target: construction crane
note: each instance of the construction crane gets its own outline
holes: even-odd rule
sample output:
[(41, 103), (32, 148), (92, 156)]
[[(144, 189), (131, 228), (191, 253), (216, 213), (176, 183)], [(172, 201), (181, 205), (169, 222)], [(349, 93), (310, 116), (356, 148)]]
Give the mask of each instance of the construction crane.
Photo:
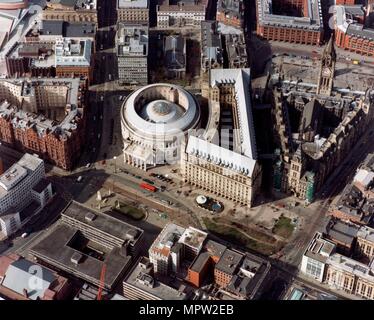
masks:
[(97, 300), (102, 300), (102, 293), (104, 286), (105, 278), (106, 268), (106, 264), (103, 264), (101, 271), (100, 278), (99, 290), (98, 291)]

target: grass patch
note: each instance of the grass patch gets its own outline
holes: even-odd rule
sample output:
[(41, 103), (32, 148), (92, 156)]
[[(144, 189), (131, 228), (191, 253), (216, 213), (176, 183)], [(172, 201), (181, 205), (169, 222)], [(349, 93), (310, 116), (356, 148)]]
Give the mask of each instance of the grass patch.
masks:
[(223, 224), (227, 224), (235, 228), (240, 230), (249, 235), (256, 240), (270, 244), (274, 244), (277, 242), (276, 238), (271, 235), (265, 233), (250, 227), (251, 226), (244, 225), (236, 221), (233, 221), (229, 219), (225, 218), (213, 218), (213, 221), (219, 224), (221, 223)]
[(135, 207), (119, 202), (119, 206), (114, 206), (113, 205), (112, 210), (126, 215), (135, 220), (142, 220), (145, 216), (144, 212), (141, 210)]
[(208, 230), (212, 233), (221, 238), (225, 240), (258, 252), (264, 255), (269, 255), (275, 252), (277, 250), (273, 246), (262, 243), (246, 236), (240, 232), (234, 227), (231, 227), (217, 223), (208, 218), (203, 218), (205, 224)]
[(285, 238), (289, 238), (292, 234), (294, 230), (294, 226), (292, 223), (291, 219), (283, 216), (281, 216), (278, 220), (274, 226), (272, 230), (274, 234), (276, 234)]

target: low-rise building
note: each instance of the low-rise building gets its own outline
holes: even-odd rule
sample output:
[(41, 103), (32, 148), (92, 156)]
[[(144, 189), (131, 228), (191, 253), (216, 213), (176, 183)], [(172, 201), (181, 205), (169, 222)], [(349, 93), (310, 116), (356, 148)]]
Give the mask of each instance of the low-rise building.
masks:
[[(94, 211), (82, 205), (72, 201), (61, 213), (61, 219), (52, 226), (44, 238), (30, 249), (30, 254), (42, 263), (50, 265), (58, 269), (68, 273), (96, 286), (103, 285), (104, 289), (110, 291), (124, 275), (130, 266), (132, 261), (137, 255), (142, 246), (143, 230), (116, 219), (108, 215)], [(101, 275), (105, 265), (105, 273), (104, 284), (101, 280)]]
[(15, 254), (0, 257), (0, 294), (12, 300), (64, 300), (68, 298), (71, 292), (72, 287), (69, 281), (52, 270), (23, 258)]
[(353, 252), (355, 248), (356, 244), (356, 240), (357, 234), (359, 230), (359, 226), (351, 223), (347, 223), (332, 217), (328, 217), (326, 220), (324, 225), (322, 229), (323, 236), (327, 239), (333, 241), (337, 246), (337, 251), (345, 255), (350, 256)]
[(270, 40), (313, 45), (318, 45), (322, 43), (323, 39), (323, 32), (322, 9), (320, 0), (315, 1), (311, 0), (296, 1), (256, 0), (257, 27), (256, 31), (257, 35), (265, 39)]
[(201, 53), (201, 67), (203, 72), (207, 72), (211, 69), (218, 68), (222, 68), (224, 63), (223, 58), (222, 37), (218, 30), (218, 23), (215, 21), (203, 21), (201, 24), (201, 44), (202, 48)]
[[(331, 289), (344, 292), (361, 298), (374, 300), (374, 272), (372, 260), (367, 260), (367, 263), (362, 262), (355, 259), (336, 252), (336, 244), (330, 240), (326, 240), (321, 233), (317, 232), (305, 251), (300, 268), (301, 272), (314, 279), (329, 286)], [(368, 231), (365, 227), (361, 227), (356, 236), (362, 238), (368, 236)], [(357, 248), (361, 253), (361, 248), (359, 244)], [(357, 243), (360, 241), (357, 238)]]
[(328, 257), (332, 255), (336, 250), (336, 245), (331, 241), (324, 239), (321, 233), (316, 233), (315, 235), (309, 244), (303, 256), (300, 268), (301, 272), (310, 277), (320, 282), (323, 282), (325, 277), (325, 271)]
[(332, 209), (331, 214), (336, 217), (342, 220), (349, 221), (363, 225), (368, 225), (372, 220), (374, 213), (374, 199), (366, 198), (359, 188), (354, 185), (347, 185), (343, 191), (342, 194), (334, 208)]
[(149, 25), (149, 0), (117, 0), (117, 21), (122, 22), (126, 24), (136, 24)]
[(368, 262), (373, 260), (374, 254), (374, 229), (370, 227), (366, 226), (361, 226), (357, 233), (357, 238), (355, 251), (355, 255), (359, 257), (361, 261), (362, 260)]
[(148, 27), (144, 26), (125, 25), (119, 22), (118, 26), (116, 40), (118, 67), (118, 76), (120, 84), (129, 84), (144, 85), (148, 84)]
[(71, 39), (65, 38), (56, 40), (55, 49), (55, 54), (56, 76), (63, 78), (75, 77), (82, 78), (86, 78), (89, 84), (92, 78), (93, 68), (93, 63), (94, 59), (92, 57), (93, 51), (92, 44), (92, 40), (78, 41)]
[(95, 23), (97, 26), (98, 21), (97, 10), (97, 0), (73, 0), (69, 1), (59, 0), (55, 0), (51, 1), (46, 1), (47, 5), (45, 9), (42, 13), (42, 18), (45, 20), (59, 20), (73, 22), (88, 22)]
[(94, 50), (96, 31), (97, 27), (94, 23), (86, 22), (72, 22), (60, 20), (42, 20), (32, 26), (32, 27), (25, 36), (25, 41), (29, 43), (55, 43), (56, 39), (61, 38), (66, 38), (78, 41), (83, 40), (91, 40)]
[(245, 7), (245, 1), (241, 0), (218, 0), (217, 5), (217, 21), (224, 23), (224, 24), (238, 28), (242, 28), (243, 26)]
[(334, 9), (335, 33), (335, 42), (337, 46), (344, 49), (361, 55), (372, 56), (374, 55), (374, 29), (364, 25), (365, 10), (360, 6), (349, 6), (337, 5)]
[(224, 36), (225, 40), (225, 48), (227, 56), (228, 64), (228, 68), (237, 68), (235, 69), (245, 68), (249, 67), (249, 62), (247, 54), (247, 49), (245, 40), (244, 33), (238, 34), (228, 34)]
[(44, 77), (53, 77), (56, 75), (55, 70), (54, 45), (53, 43), (39, 43), (17, 42), (12, 49), (6, 56), (5, 58), (8, 76), (14, 77), (15, 76), (22, 77), (26, 76), (37, 77), (39, 76)]
[(157, 27), (166, 29), (169, 28), (183, 28), (187, 27), (194, 28), (200, 28), (201, 22), (205, 20), (206, 13), (208, 1), (206, 0), (162, 0), (160, 4), (157, 7)]
[(236, 251), (230, 249), (226, 249), (216, 265), (214, 271), (214, 279), (216, 284), (223, 288), (227, 287), (233, 278), (237, 273), (240, 266), (244, 258), (243, 254)]

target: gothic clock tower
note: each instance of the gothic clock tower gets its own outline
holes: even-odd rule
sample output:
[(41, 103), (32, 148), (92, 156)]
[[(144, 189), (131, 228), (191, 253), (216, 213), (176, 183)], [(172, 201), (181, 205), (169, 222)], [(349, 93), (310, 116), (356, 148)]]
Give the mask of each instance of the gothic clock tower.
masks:
[(334, 46), (334, 36), (332, 35), (323, 53), (322, 58), (318, 81), (317, 94), (320, 94), (330, 96), (331, 94), (333, 83), (335, 69), (336, 59), (336, 54)]

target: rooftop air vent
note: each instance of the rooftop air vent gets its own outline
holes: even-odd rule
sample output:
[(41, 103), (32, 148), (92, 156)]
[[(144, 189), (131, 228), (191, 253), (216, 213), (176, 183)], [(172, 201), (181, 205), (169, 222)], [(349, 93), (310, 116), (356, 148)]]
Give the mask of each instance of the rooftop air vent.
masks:
[(96, 216), (94, 213), (90, 212), (88, 212), (85, 216), (85, 220), (89, 222), (91, 222), (95, 220)]

